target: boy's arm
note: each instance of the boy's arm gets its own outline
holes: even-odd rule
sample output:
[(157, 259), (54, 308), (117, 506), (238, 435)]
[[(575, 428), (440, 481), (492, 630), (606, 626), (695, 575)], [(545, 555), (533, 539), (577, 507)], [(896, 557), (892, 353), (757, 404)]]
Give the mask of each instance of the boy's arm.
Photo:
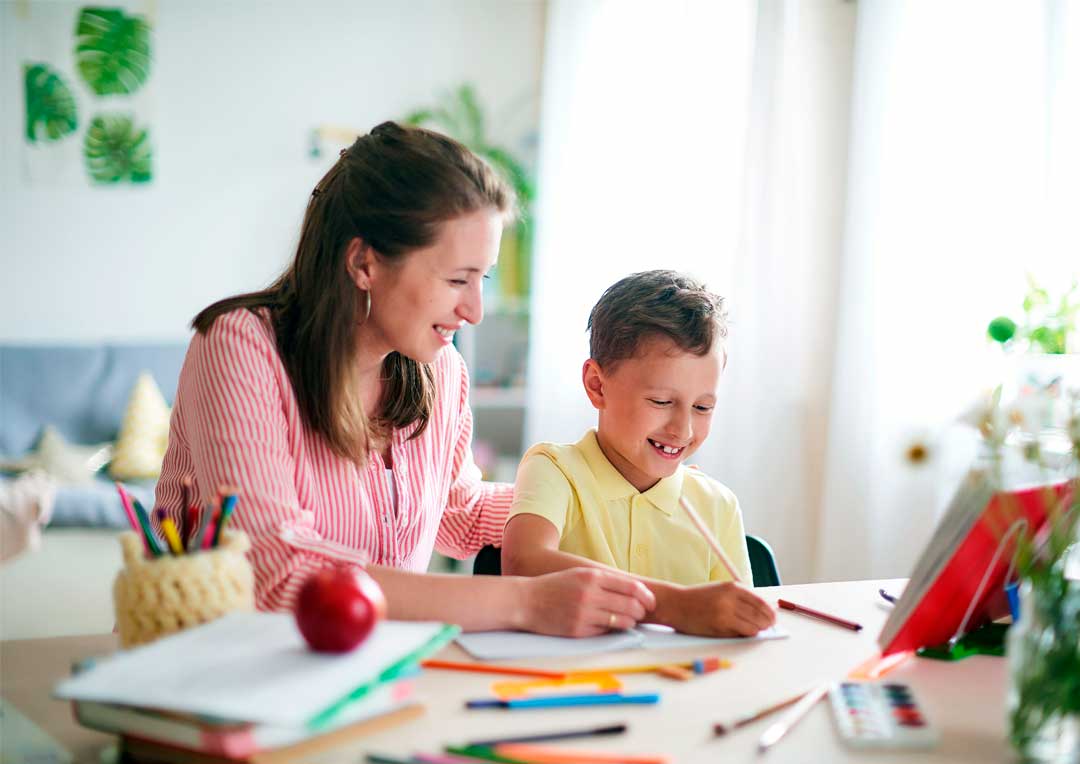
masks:
[(630, 574), (579, 556), (558, 550), (560, 533), (553, 523), (540, 515), (520, 514), (513, 517), (506, 527), (502, 555), (503, 573), (507, 575), (538, 575), (574, 567), (592, 567), (613, 571), (642, 582), (652, 591), (656, 599), (656, 606), (646, 621), (670, 626), (682, 632), (710, 636), (750, 636), (775, 623), (775, 614), (769, 605), (747, 588), (731, 582), (706, 584), (689, 587)]

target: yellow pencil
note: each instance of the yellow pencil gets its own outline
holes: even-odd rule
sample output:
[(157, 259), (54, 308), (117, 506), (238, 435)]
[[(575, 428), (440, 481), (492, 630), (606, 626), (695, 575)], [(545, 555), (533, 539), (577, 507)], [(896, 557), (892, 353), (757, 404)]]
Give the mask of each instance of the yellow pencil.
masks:
[(174, 555), (182, 555), (184, 551), (180, 541), (179, 534), (173, 521), (169, 518), (165, 518), (160, 521), (161, 527), (171, 550)]

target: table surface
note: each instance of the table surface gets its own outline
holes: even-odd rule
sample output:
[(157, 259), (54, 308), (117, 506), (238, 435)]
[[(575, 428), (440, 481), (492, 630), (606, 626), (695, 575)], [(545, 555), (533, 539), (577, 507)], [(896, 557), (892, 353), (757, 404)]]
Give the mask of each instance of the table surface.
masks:
[[(793, 731), (765, 754), (757, 754), (757, 740), (776, 715), (719, 738), (712, 735), (712, 725), (757, 710), (822, 681), (837, 680), (877, 652), (876, 638), (889, 610), (877, 593), (881, 587), (898, 593), (903, 580), (794, 585), (757, 590), (771, 603), (780, 597), (857, 621), (866, 627), (858, 633), (782, 610), (777, 623), (790, 633), (789, 639), (659, 651), (629, 650), (597, 656), (511, 662), (557, 670), (686, 660), (712, 654), (730, 659), (734, 667), (683, 682), (648, 674), (622, 676), (626, 692), (660, 692), (660, 705), (517, 711), (464, 709), (465, 699), (490, 696), (490, 684), (504, 676), (427, 669), (417, 678), (417, 694), (427, 713), (417, 720), (359, 740), (313, 761), (358, 763), (365, 751), (404, 756), (414, 751), (437, 752), (445, 745), (476, 739), (625, 723), (630, 727), (624, 736), (567, 741), (563, 747), (667, 755), (672, 762), (750, 761), (767, 758), (770, 762), (863, 761), (879, 759), (884, 752), (845, 749), (835, 731), (827, 703), (819, 703)], [(1005, 731), (1005, 661), (1001, 658), (977, 656), (954, 663), (911, 658), (890, 673), (888, 678), (912, 685), (930, 720), (941, 732), (941, 743), (930, 751), (885, 752), (889, 762), (1012, 762)], [(0, 691), (3, 697), (71, 752), (76, 761), (97, 762), (101, 748), (114, 739), (76, 726), (67, 703), (50, 699), (50, 687), (69, 673), (72, 660), (108, 653), (117, 646), (114, 635), (80, 636), (0, 642)], [(448, 646), (437, 657), (448, 660), (471, 660), (458, 646)]]

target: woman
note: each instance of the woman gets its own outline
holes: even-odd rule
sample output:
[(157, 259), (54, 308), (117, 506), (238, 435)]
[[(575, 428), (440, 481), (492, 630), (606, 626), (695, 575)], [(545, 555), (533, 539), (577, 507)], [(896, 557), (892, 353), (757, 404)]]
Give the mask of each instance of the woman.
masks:
[(295, 258), (280, 278), (266, 290), (228, 298), (206, 308), (192, 322), (196, 330), (181, 373), (157, 499), (159, 506), (174, 508), (182, 504), (182, 479), (191, 476), (198, 496), (211, 497), (220, 485), (238, 485), (241, 498), (232, 522), (251, 536), (257, 607), (272, 610), (290, 609), (300, 586), (313, 571), (331, 565), (363, 566), (385, 591), (391, 619), (444, 620), (472, 630), (508, 628), (575, 636), (634, 626), (656, 602), (646, 586), (614, 573), (582, 568), (532, 579), (424, 575), (433, 549), (461, 559), (488, 544), (500, 545), (513, 486), (482, 482), (470, 452), (472, 429), (467, 370), (452, 343), (455, 330), (482, 320), (481, 280), (495, 264), (503, 223), (513, 210), (512, 192), (490, 168), (461, 145), (434, 132), (386, 122), (356, 140), (318, 184), (309, 201)]

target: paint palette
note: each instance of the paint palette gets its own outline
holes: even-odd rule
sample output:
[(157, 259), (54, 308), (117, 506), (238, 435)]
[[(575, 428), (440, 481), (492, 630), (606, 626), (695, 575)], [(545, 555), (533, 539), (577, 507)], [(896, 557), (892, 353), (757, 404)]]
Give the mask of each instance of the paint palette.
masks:
[(829, 696), (839, 734), (845, 744), (853, 748), (912, 749), (931, 748), (939, 742), (939, 732), (930, 724), (908, 685), (892, 682), (873, 683), (869, 682), (841, 682), (830, 687)]

